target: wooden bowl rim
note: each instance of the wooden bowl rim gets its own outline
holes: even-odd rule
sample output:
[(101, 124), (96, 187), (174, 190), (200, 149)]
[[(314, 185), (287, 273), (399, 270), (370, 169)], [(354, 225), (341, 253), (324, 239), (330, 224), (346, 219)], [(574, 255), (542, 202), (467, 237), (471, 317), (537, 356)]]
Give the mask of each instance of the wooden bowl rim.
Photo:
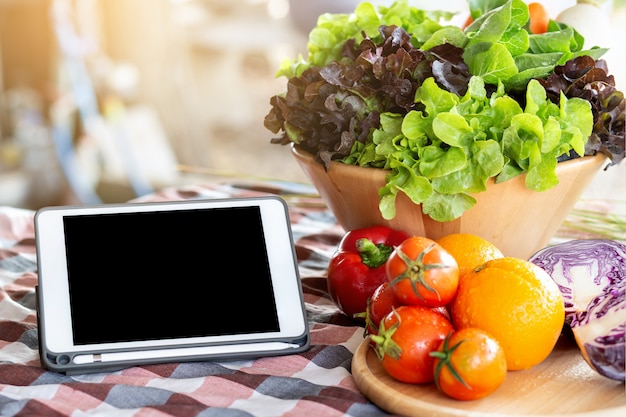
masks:
[[(596, 155), (579, 157), (560, 162), (557, 165), (557, 171), (565, 170), (573, 165), (579, 166), (583, 165), (598, 164), (609, 158), (602, 153), (598, 152)], [(386, 169), (348, 164), (333, 160), (330, 162), (328, 170), (349, 172), (351, 170), (355, 172), (365, 169), (368, 169), (380, 171), (382, 175), (386, 176), (391, 171)], [(298, 146), (296, 143), (291, 143), (291, 150), (295, 156), (309, 164), (314, 163), (322, 165), (320, 162), (316, 161), (314, 155)], [(494, 177), (492, 177), (488, 180), (494, 181)], [(525, 175), (525, 172), (519, 175)]]

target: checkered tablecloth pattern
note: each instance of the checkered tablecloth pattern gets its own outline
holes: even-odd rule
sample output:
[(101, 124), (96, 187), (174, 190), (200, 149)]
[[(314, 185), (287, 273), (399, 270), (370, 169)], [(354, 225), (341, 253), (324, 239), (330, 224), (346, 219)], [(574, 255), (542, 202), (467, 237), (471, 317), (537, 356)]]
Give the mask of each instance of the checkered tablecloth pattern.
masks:
[[(350, 373), (352, 354), (363, 339), (363, 329), (340, 313), (327, 296), (325, 277), (328, 261), (344, 232), (336, 223), (331, 214), (313, 198), (290, 205), (290, 214), (311, 333), (311, 349), (300, 354), (240, 361), (177, 363), (135, 367), (117, 372), (74, 376), (66, 376), (43, 369), (39, 362), (34, 289), (37, 282), (36, 255), (32, 211), (0, 206), (0, 416), (131, 416), (136, 417), (159, 416), (207, 416), (233, 417), (256, 416), (382, 416), (387, 414), (366, 399), (356, 387)], [(227, 185), (211, 185), (167, 189), (141, 199), (147, 201), (234, 197), (258, 195), (259, 191)]]

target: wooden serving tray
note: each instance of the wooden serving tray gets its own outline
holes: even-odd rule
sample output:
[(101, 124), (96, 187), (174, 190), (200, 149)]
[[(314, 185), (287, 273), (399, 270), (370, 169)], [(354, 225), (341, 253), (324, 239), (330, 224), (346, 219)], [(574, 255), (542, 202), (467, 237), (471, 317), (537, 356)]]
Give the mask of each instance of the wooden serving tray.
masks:
[(462, 401), (452, 399), (439, 392), (434, 384), (411, 385), (394, 380), (385, 371), (366, 339), (357, 348), (352, 361), (352, 372), (356, 385), (366, 397), (383, 409), (392, 413), (413, 417), (497, 417), (512, 416), (611, 417), (626, 416), (626, 392), (624, 384), (599, 375), (586, 363), (574, 341), (563, 335), (549, 357), (541, 363), (528, 370), (508, 372), (505, 382), (491, 395), (480, 400)]

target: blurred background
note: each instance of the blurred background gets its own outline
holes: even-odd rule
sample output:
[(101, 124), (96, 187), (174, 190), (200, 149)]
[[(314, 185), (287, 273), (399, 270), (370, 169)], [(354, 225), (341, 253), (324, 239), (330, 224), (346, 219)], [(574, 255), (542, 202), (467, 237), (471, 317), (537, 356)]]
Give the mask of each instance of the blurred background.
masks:
[[(262, 178), (308, 182), (286, 147), (269, 144), (273, 134), (265, 129), (262, 122), (269, 109), (269, 97), (285, 90), (286, 79), (274, 77), (282, 59), (305, 55), (308, 33), (321, 12), (351, 12), (358, 1), (343, 0), (0, 0), (0, 204), (35, 209), (49, 204), (121, 202), (166, 186), (216, 181), (223, 177)], [(611, 35), (603, 45), (612, 48), (606, 59), (620, 89), (624, 91), (626, 13), (623, 0), (613, 0), (602, 6), (611, 23)], [(417, 7), (456, 10), (460, 22), (467, 16), (466, 0), (412, 1)], [(624, 195), (624, 163), (599, 174), (602, 183)], [(576, 0), (545, 0), (544, 4), (553, 17)]]

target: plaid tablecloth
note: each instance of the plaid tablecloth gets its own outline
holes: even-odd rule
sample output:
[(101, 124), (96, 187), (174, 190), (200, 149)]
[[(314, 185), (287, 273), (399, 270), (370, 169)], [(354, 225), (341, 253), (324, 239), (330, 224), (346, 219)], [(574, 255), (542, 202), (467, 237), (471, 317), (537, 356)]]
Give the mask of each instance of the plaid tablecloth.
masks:
[[(281, 194), (290, 205), (290, 214), (311, 334), (311, 349), (300, 354), (243, 361), (176, 363), (136, 367), (117, 372), (74, 376), (67, 376), (44, 370), (39, 362), (34, 289), (37, 282), (36, 254), (32, 211), (0, 206), (0, 416), (131, 416), (136, 417), (167, 416), (241, 417), (258, 416), (384, 416), (389, 415), (370, 402), (358, 391), (350, 372), (352, 356), (363, 339), (363, 329), (343, 315), (331, 302), (326, 291), (326, 269), (331, 256), (344, 233), (319, 198), (299, 195), (303, 190), (297, 185), (280, 183), (246, 184), (239, 183), (181, 187), (163, 190), (135, 201), (155, 201), (252, 196), (269, 193)], [(570, 223), (581, 224), (578, 217), (562, 226), (554, 240), (597, 237), (588, 231), (572, 230)], [(613, 206), (593, 206), (593, 212), (615, 213)], [(621, 216), (617, 221), (618, 228), (623, 227)]]
[[(0, 206), (0, 416), (81, 416), (86, 415), (109, 416), (212, 416), (229, 417), (262, 416), (380, 416), (388, 415), (366, 399), (356, 387), (350, 373), (352, 354), (363, 339), (363, 329), (340, 313), (327, 296), (325, 278), (328, 261), (344, 231), (336, 225), (333, 216), (314, 199), (300, 199), (289, 207), (312, 339), (310, 351), (295, 355), (241, 361), (178, 363), (136, 367), (117, 372), (74, 376), (66, 376), (43, 369), (39, 362), (34, 289), (37, 282), (36, 255), (32, 211)], [(139, 200), (173, 200), (258, 195), (259, 191), (225, 185), (184, 187), (164, 190)]]

